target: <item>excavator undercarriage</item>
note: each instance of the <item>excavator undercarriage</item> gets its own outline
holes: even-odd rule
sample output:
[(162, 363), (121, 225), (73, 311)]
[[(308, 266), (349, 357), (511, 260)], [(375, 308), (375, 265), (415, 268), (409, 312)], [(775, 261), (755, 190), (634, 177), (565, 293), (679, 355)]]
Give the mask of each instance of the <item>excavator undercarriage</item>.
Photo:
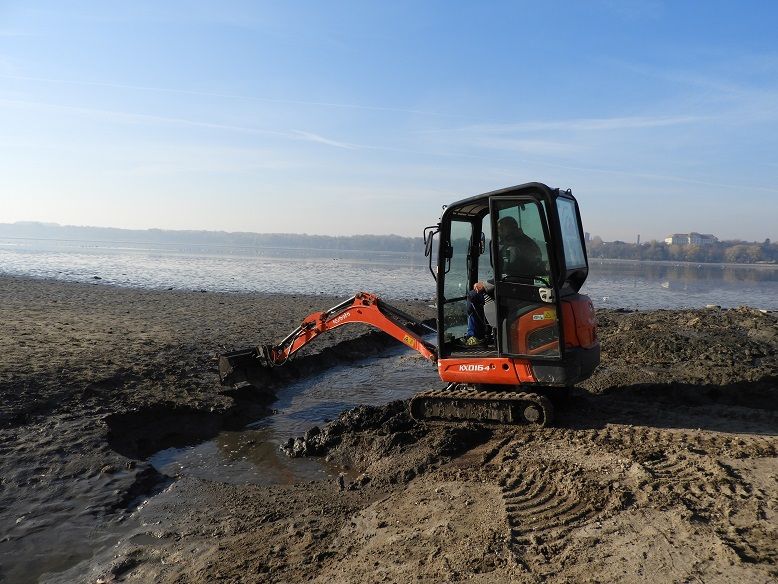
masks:
[(522, 424), (526, 423), (544, 426), (553, 421), (553, 406), (548, 398), (540, 394), (516, 391), (492, 390), (461, 384), (451, 383), (445, 389), (420, 392), (411, 399), (409, 408), (411, 415), (415, 420), (436, 423), (469, 422), (492, 424)]

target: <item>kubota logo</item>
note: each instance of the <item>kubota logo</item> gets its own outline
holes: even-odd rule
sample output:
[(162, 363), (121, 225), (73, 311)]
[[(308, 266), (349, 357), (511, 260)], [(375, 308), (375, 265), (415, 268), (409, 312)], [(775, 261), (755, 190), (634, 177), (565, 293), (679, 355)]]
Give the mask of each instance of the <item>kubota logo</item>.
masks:
[(489, 366), (481, 364), (464, 364), (459, 366), (459, 372), (483, 372), (489, 370)]
[(350, 316), (350, 312), (345, 312), (345, 313), (333, 319), (333, 324), (338, 324), (342, 322)]

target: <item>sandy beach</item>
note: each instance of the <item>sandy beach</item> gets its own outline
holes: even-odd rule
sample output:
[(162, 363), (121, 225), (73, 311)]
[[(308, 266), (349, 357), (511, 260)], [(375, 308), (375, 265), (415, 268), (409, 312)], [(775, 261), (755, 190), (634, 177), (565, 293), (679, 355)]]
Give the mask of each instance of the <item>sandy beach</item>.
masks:
[[(424, 427), (409, 419), (404, 402), (354, 409), (294, 442), (294, 454), (324, 456), (349, 471), (342, 485), (332, 480), (271, 487), (162, 476), (148, 463), (148, 456), (166, 447), (197, 443), (271, 413), (274, 396), (289, 382), (382, 352), (394, 342), (362, 327), (344, 328), (323, 337), (260, 388), (239, 390), (219, 387), (215, 356), (221, 351), (278, 340), (310, 313), (334, 305), (341, 298), (143, 290), (0, 276), (0, 582), (444, 582), (612, 582), (637, 581), (772, 582), (778, 574), (778, 316), (749, 308), (635, 312), (612, 310), (598, 312), (604, 358), (597, 373), (560, 403), (558, 421), (550, 428)], [(435, 315), (424, 302), (386, 300), (424, 320)]]

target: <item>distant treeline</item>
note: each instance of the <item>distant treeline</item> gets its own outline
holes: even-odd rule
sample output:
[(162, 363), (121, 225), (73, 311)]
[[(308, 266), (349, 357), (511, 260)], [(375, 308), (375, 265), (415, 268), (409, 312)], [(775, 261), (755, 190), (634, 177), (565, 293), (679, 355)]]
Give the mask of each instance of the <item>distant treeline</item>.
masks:
[(653, 241), (640, 244), (627, 243), (619, 241), (607, 242), (596, 236), (586, 244), (589, 258), (665, 261), (677, 261), (707, 263), (778, 263), (778, 245), (767, 239), (762, 243), (738, 241), (722, 241), (707, 245), (669, 245), (664, 242)]
[(245, 232), (206, 231), (188, 230), (164, 230), (160, 229), (138, 230), (96, 227), (66, 226), (54, 224), (31, 222), (18, 222), (13, 224), (0, 223), (0, 237), (17, 238), (94, 241), (95, 242), (152, 243), (156, 244), (267, 248), (272, 247), (319, 249), (324, 250), (355, 250), (424, 253), (423, 239), (419, 237), (414, 238), (395, 235), (369, 235), (335, 236), (278, 233), (264, 234)]

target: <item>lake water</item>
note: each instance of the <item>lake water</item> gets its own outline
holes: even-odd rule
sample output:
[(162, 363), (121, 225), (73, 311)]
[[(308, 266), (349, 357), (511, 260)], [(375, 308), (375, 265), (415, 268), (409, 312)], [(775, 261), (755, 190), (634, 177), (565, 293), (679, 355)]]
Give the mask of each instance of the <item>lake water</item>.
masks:
[[(360, 290), (370, 291), (388, 299), (432, 299), (436, 290), (423, 254), (388, 252), (338, 251), (279, 248), (238, 248), (104, 242), (0, 239), (0, 274), (13, 275), (156, 289), (175, 289), (232, 292), (264, 292), (320, 294), (347, 297)], [(747, 306), (778, 311), (778, 266), (744, 266), (591, 260), (589, 277), (582, 291), (591, 296), (597, 307), (642, 309), (701, 307), (712, 304), (728, 307)]]

